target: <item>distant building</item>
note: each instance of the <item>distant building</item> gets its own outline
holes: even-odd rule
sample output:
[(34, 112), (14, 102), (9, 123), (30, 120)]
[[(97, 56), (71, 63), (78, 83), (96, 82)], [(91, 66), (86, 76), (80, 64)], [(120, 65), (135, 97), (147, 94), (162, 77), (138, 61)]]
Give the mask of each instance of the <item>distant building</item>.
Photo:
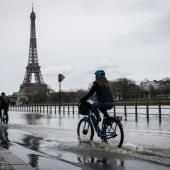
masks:
[(147, 79), (146, 79), (140, 83), (140, 87), (141, 86), (143, 90), (148, 91), (152, 88), (156, 90), (157, 89), (161, 86), (160, 85), (159, 81), (156, 80), (150, 81)]
[(14, 92), (12, 95), (8, 95), (9, 100), (11, 105), (15, 105), (17, 100), (18, 92)]

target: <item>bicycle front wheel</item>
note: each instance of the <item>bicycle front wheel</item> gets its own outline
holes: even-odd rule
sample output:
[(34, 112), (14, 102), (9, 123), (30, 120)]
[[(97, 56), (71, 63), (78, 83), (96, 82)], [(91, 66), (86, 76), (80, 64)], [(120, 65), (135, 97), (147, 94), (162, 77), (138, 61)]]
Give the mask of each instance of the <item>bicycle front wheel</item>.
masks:
[(111, 145), (113, 145), (119, 148), (122, 146), (124, 139), (124, 133), (123, 128), (121, 122), (113, 122), (111, 126), (107, 126), (106, 129), (106, 138), (107, 142)]
[(94, 132), (93, 126), (92, 125), (89, 119), (86, 118), (88, 117), (85, 117), (81, 119), (78, 124), (77, 131), (78, 139), (81, 141), (88, 141), (93, 140)]

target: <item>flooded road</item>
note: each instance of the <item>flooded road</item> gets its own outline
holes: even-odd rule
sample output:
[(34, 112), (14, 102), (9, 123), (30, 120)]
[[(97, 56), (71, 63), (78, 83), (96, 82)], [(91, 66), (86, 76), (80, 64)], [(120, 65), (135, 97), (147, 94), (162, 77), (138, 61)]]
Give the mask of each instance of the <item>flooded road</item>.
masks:
[(156, 115), (151, 116), (149, 122), (146, 119), (145, 115), (141, 115), (136, 123), (134, 116), (128, 116), (128, 120), (123, 122), (125, 137), (124, 143), (121, 149), (116, 148), (100, 141), (100, 140), (96, 135), (93, 142), (79, 143), (76, 132), (77, 124), (80, 119), (76, 113), (75, 115), (69, 114), (61, 114), (61, 116), (57, 114), (47, 114), (15, 112), (9, 112), (10, 118), (9, 125), (1, 125), (1, 137), (6, 142), (3, 142), (3, 146), (7, 148), (12, 152), (30, 165), (38, 170), (51, 170), (58, 169), (56, 170), (64, 169), (73, 170), (79, 169), (83, 170), (86, 169), (93, 170), (91, 169), (120, 170), (139, 170), (144, 168), (152, 170), (153, 169), (163, 170), (169, 169), (170, 165), (170, 116), (163, 116), (161, 123)]

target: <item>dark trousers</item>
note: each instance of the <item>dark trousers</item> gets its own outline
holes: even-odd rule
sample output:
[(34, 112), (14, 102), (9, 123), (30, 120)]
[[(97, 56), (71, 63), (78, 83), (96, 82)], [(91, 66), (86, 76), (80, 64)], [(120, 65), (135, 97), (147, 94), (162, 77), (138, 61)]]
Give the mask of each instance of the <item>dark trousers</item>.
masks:
[(3, 110), (3, 115), (9, 114), (8, 113), (8, 107), (4, 107), (0, 109), (0, 117), (2, 117), (2, 112)]
[(109, 117), (108, 112), (107, 114), (107, 110), (111, 109), (112, 107), (113, 109), (114, 103), (112, 102), (99, 102), (95, 101), (91, 106), (94, 113), (95, 113), (96, 117), (100, 119), (100, 115), (99, 114), (98, 109), (103, 113), (105, 117)]

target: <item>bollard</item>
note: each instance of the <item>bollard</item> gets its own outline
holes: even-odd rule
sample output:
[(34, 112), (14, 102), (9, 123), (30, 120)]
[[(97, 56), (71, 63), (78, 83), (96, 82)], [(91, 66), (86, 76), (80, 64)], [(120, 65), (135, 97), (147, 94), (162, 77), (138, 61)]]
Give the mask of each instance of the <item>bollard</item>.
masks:
[(58, 106), (59, 112), (60, 115), (61, 113), (61, 106), (60, 102)]
[(147, 119), (149, 122), (149, 104), (147, 99), (146, 108)]
[(52, 114), (52, 103), (50, 106), (50, 114)]
[(162, 117), (161, 112), (161, 102), (159, 100), (159, 106), (158, 104), (159, 110), (159, 119), (160, 121)]
[(124, 109), (125, 119), (127, 119), (127, 112), (126, 101), (125, 101), (124, 105)]
[(56, 103), (54, 107), (55, 107), (55, 116), (56, 114)]
[(42, 105), (40, 103), (40, 112), (41, 114), (41, 109)]
[(74, 103), (72, 106), (73, 114), (74, 116)]
[(45, 113), (45, 105), (43, 103), (43, 113)]
[(70, 114), (70, 110), (69, 105), (68, 103), (68, 114)]
[(46, 105), (47, 111), (46, 109), (48, 115), (48, 104)]
[(63, 104), (63, 114), (65, 114), (65, 104)]
[(114, 114), (115, 117), (116, 115), (116, 108), (115, 104), (113, 108)]
[(135, 108), (135, 116), (136, 122), (138, 119), (138, 112), (137, 108), (138, 104), (136, 99)]

